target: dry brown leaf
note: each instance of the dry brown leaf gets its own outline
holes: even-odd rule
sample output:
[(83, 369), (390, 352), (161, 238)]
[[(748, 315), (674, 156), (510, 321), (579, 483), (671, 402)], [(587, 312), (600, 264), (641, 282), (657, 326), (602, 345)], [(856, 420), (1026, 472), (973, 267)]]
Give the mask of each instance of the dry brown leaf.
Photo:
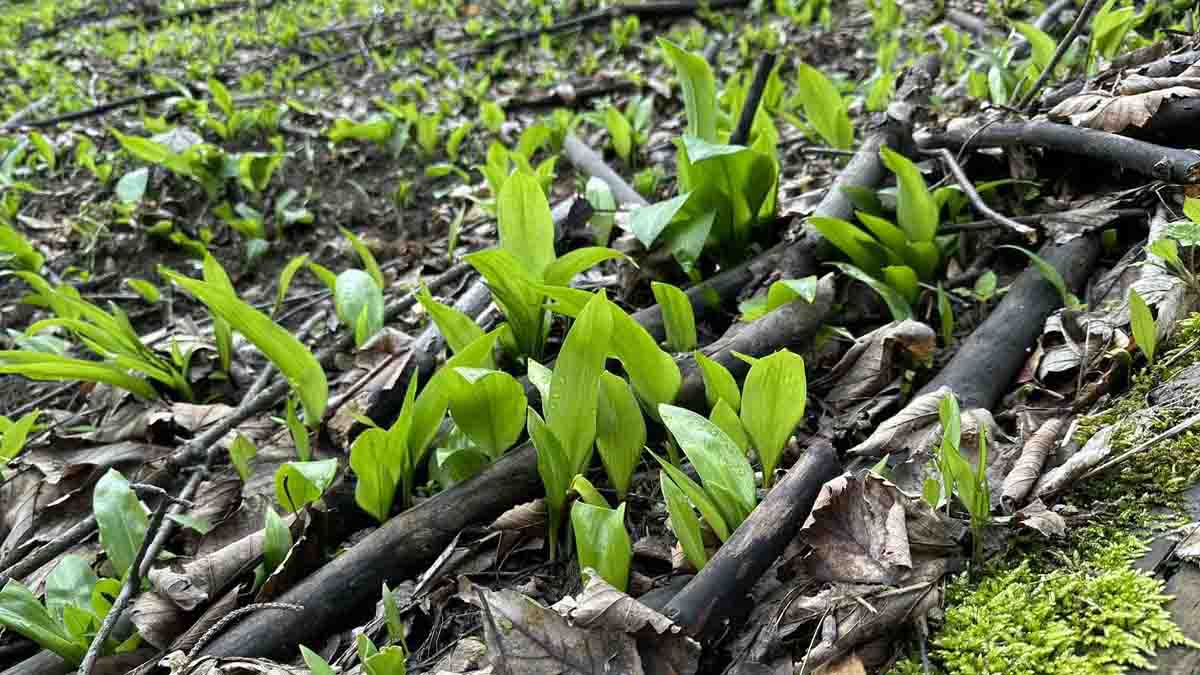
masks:
[(1171, 99), (1200, 97), (1200, 89), (1188, 86), (1176, 86), (1168, 88), (1123, 96), (1113, 96), (1105, 93), (1091, 92), (1070, 97), (1053, 108), (1048, 115), (1053, 119), (1068, 119), (1072, 125), (1118, 133), (1131, 126), (1143, 127), (1152, 119), (1163, 102)]
[(867, 439), (849, 450), (851, 455), (879, 456), (907, 450), (928, 448), (937, 434), (938, 420), (938, 407), (943, 397), (952, 391), (947, 387), (941, 387), (936, 390), (913, 399), (903, 409), (880, 425)]
[(850, 655), (835, 663), (830, 664), (816, 671), (815, 675), (866, 675), (866, 668), (861, 658), (855, 653), (851, 653)]
[(1041, 474), (1046, 458), (1056, 442), (1065, 424), (1064, 418), (1053, 418), (1045, 422), (1025, 443), (1015, 465), (1005, 478), (1001, 490), (1001, 505), (1006, 512), (1012, 513), (1021, 505)]
[(1049, 538), (1060, 538), (1066, 535), (1066, 523), (1062, 516), (1048, 509), (1040, 499), (1036, 499), (1013, 515), (1013, 522), (1022, 527), (1034, 530)]
[(1033, 487), (1033, 494), (1039, 498), (1046, 498), (1066, 488), (1085, 472), (1101, 463), (1112, 452), (1111, 439), (1116, 429), (1116, 425), (1110, 425), (1095, 433), (1087, 442), (1081, 450), (1073, 455), (1060, 466), (1045, 473)]

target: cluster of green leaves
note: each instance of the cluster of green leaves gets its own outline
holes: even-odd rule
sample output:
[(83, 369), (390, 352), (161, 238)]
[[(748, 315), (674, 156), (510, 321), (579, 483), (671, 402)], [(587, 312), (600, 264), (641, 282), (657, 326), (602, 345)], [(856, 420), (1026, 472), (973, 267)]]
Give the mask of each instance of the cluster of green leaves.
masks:
[[(380, 648), (365, 634), (359, 632), (356, 643), (356, 650), (364, 675), (406, 675), (408, 653), (402, 641), (404, 628), (400, 623), (398, 607), (394, 598), (385, 585), (383, 595), (385, 606), (385, 619), (389, 634), (389, 643)], [(301, 644), (300, 650), (303, 660), (313, 675), (334, 675), (337, 671), (320, 655)], [(400, 638), (394, 637), (395, 631), (399, 631)]]
[(9, 224), (0, 221), (0, 264), (17, 270), (21, 270), (32, 273), (40, 273), (44, 262), (44, 256), (38, 252), (26, 237)]
[(809, 131), (817, 136), (830, 146), (839, 149), (850, 149), (854, 141), (854, 129), (850, 119), (846, 103), (838, 89), (827, 77), (818, 70), (806, 64), (798, 64), (796, 78), (797, 92), (789, 103), (789, 107), (801, 106), (804, 113), (804, 122), (786, 112), (783, 117), (796, 126)]
[(940, 479), (928, 478), (923, 487), (924, 499), (935, 508), (944, 505), (948, 508), (951, 497), (955, 495), (970, 516), (976, 563), (982, 563), (983, 533), (991, 519), (990, 494), (986, 475), (987, 459), (986, 426), (980, 425), (976, 468), (964, 457), (960, 449), (961, 433), (961, 416), (957, 399), (951, 391), (939, 403), (939, 417), (942, 427), (941, 443), (935, 453), (936, 465)]
[(686, 271), (692, 272), (705, 249), (715, 252), (722, 262), (736, 261), (745, 255), (755, 226), (775, 215), (779, 169), (776, 149), (778, 133), (768, 114), (760, 108), (754, 119), (748, 146), (727, 144), (735, 118), (723, 109), (718, 98), (713, 72), (702, 56), (684, 50), (667, 40), (659, 39), (664, 55), (675, 67), (683, 94), (688, 124), (686, 132), (677, 142), (678, 191), (676, 197), (638, 209), (631, 214), (630, 229), (644, 246), (664, 245)]
[(807, 221), (852, 261), (853, 265), (839, 264), (840, 269), (871, 287), (885, 299), (895, 319), (911, 317), (911, 304), (919, 297), (921, 280), (933, 280), (940, 267), (942, 255), (937, 239), (940, 214), (940, 201), (929, 189), (917, 166), (904, 156), (884, 146), (880, 151), (883, 162), (897, 176), (896, 223), (884, 217), (882, 206), (875, 194), (859, 191), (848, 192), (857, 205), (856, 216), (865, 229), (838, 218), (812, 216)]
[(583, 247), (560, 257), (554, 251), (555, 230), (549, 205), (536, 177), (519, 169), (504, 180), (497, 199), (497, 220), (500, 246), (467, 255), (464, 259), (484, 277), (507, 320), (512, 342), (509, 346), (518, 354), (537, 358), (542, 355), (549, 326), (549, 315), (544, 306), (546, 287), (566, 287), (575, 275), (605, 260), (623, 257), (620, 252), (605, 247)]
[[(255, 194), (263, 192), (283, 160), (283, 154), (279, 152), (266, 153), (262, 152), (228, 153), (216, 146), (204, 142), (190, 143), (179, 151), (172, 149), (169, 138), (161, 135), (154, 138), (124, 135), (115, 130), (110, 130), (123, 149), (134, 157), (149, 164), (163, 167), (173, 174), (192, 180), (202, 187), (209, 199), (217, 200), (224, 194), (228, 180), (235, 179), (245, 189)], [(142, 170), (137, 170), (121, 178), (118, 184), (118, 191), (124, 201), (139, 201), (145, 190), (148, 175)], [(179, 135), (166, 132), (173, 139)]]
[[(1152, 241), (1146, 248), (1146, 252), (1161, 260), (1159, 264), (1185, 282), (1192, 291), (1200, 290), (1200, 277), (1194, 271), (1194, 248), (1200, 245), (1200, 198), (1186, 198), (1183, 210), (1185, 219), (1171, 223), (1167, 230), (1166, 236)], [(1180, 254), (1181, 247), (1190, 249), (1187, 262)]]
[(636, 151), (646, 143), (653, 121), (653, 98), (648, 96), (639, 96), (630, 100), (623, 111), (613, 104), (607, 104), (601, 112), (587, 114), (583, 116), (593, 123), (607, 130), (611, 146), (624, 163), (631, 165), (636, 164)]
[[(102, 544), (115, 578), (101, 578), (81, 556), (65, 555), (45, 580), (45, 602), (39, 602), (33, 591), (13, 578), (0, 591), (0, 625), (33, 641), (74, 665), (81, 662), (121, 586), (122, 580), (132, 566), (146, 534), (148, 519), (144, 505), (140, 502), (127, 480), (119, 472), (110, 469), (97, 483), (94, 490), (93, 505)], [(121, 644), (111, 639), (102, 647), (102, 654), (122, 653), (140, 646), (140, 637), (136, 633)]]

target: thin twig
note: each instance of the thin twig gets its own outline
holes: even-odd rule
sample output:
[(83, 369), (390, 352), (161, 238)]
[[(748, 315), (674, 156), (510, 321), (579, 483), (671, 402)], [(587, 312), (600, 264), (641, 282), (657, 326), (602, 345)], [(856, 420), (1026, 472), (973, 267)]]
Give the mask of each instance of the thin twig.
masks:
[(1016, 106), (1016, 108), (1032, 113), (1034, 108), (1034, 103), (1037, 93), (1051, 76), (1053, 71), (1068, 49), (1075, 38), (1082, 30), (1099, 4), (1099, 0), (1087, 0), (1068, 32), (1058, 44), (1056, 49), (1047, 66), (1043, 69), (1038, 78)]
[(155, 509), (151, 518), (143, 541), (122, 585), (120, 592), (108, 612), (86, 653), (78, 671), (79, 675), (91, 675), (96, 663), (118, 620), (135, 593), (140, 588), (142, 579), (141, 568), (153, 541), (152, 533), (156, 533), (163, 521), (171, 503), (170, 499), (163, 499)]
[(991, 209), (983, 200), (953, 154), (948, 149), (942, 148), (934, 151), (943, 161), (973, 206), (984, 216), (1012, 230), (1023, 237), (1033, 234), (1036, 230), (1020, 223)]
[[(144, 576), (148, 574), (151, 566), (171, 535), (175, 522), (168, 517), (158, 529), (148, 549), (147, 554), (138, 572)], [(201, 469), (195, 471), (181, 492), (177, 500), (173, 502), (168, 512), (168, 516), (181, 514), (185, 508), (183, 505), (193, 498), (200, 484), (207, 475), (207, 471)]]
[(1079, 476), (1079, 480), (1089, 478), (1122, 463), (1156, 445), (1179, 435), (1200, 423), (1200, 413), (1197, 413), (1158, 435), (1095, 467)]
[(768, 80), (776, 62), (776, 54), (772, 52), (766, 52), (761, 55), (757, 64), (753, 80), (747, 93), (736, 128), (731, 135), (729, 141), (730, 145), (745, 145), (748, 141), (755, 117)]
[(256, 603), (237, 609), (223, 617), (207, 631), (203, 634), (189, 652), (187, 656), (188, 660), (194, 660), (208, 643), (230, 624), (246, 614), (263, 609), (272, 609), (301, 612), (305, 609), (301, 605), (286, 603)]
[(81, 521), (54, 539), (38, 548), (15, 562), (0, 574), (0, 588), (11, 579), (22, 579), (80, 543), (96, 529), (97, 523), (95, 515), (89, 515)]

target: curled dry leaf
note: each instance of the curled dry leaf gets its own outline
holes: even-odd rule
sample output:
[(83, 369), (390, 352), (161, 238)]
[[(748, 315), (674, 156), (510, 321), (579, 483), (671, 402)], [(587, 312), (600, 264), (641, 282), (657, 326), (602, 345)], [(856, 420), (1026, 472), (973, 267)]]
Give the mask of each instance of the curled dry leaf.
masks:
[[(148, 576), (154, 590), (185, 611), (190, 611), (207, 602), (237, 577), (254, 566), (262, 555), (265, 535), (265, 531), (261, 529), (219, 550), (181, 565), (152, 569)], [(288, 522), (295, 516), (285, 516), (283, 521)]]
[(957, 541), (962, 532), (961, 525), (941, 517), (924, 501), (910, 499), (892, 483), (872, 473), (867, 473), (861, 478), (848, 474), (835, 478), (824, 485), (799, 535), (814, 551), (805, 559), (809, 574), (818, 581), (870, 584), (897, 584), (907, 577), (914, 565), (914, 557), (934, 557), (951, 556), (958, 550)]
[(1125, 76), (1116, 89), (1120, 95), (1132, 95), (1178, 87), (1200, 88), (1200, 65), (1194, 64), (1177, 75), (1171, 76), (1155, 77), (1134, 73)]
[(1097, 432), (1091, 437), (1080, 451), (1073, 455), (1060, 466), (1045, 473), (1034, 486), (1033, 493), (1037, 498), (1048, 498), (1068, 487), (1081, 475), (1102, 462), (1112, 452), (1111, 439), (1116, 429), (1116, 425), (1110, 425)]
[(1092, 92), (1076, 95), (1060, 103), (1049, 112), (1051, 119), (1068, 119), (1072, 125), (1118, 133), (1130, 127), (1143, 127), (1153, 118), (1164, 101), (1174, 99), (1200, 97), (1200, 89), (1190, 86), (1175, 86), (1161, 89), (1131, 95), (1115, 96), (1106, 93)]
[(898, 413), (878, 426), (876, 430), (866, 440), (850, 449), (849, 453), (853, 455), (870, 456), (880, 456), (906, 450), (926, 450), (931, 446), (937, 432), (938, 422), (938, 407), (943, 397), (952, 391), (948, 387), (941, 387), (936, 390), (914, 398)]
[(1059, 538), (1065, 536), (1066, 528), (1066, 523), (1062, 516), (1048, 509), (1040, 499), (1036, 499), (1013, 515), (1013, 522), (1019, 526), (1034, 530), (1049, 538)]
[(1041, 474), (1046, 458), (1053, 447), (1065, 424), (1064, 418), (1053, 418), (1045, 422), (1028, 440), (1022, 448), (1021, 453), (1012, 469), (1004, 479), (1001, 490), (1001, 507), (1010, 514), (1021, 505)]

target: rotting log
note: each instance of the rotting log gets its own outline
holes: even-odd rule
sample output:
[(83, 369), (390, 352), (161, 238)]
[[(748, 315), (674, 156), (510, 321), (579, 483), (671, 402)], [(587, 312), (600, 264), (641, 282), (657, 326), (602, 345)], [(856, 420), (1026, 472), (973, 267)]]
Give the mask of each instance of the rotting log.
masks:
[(1106, 162), (1157, 179), (1175, 183), (1200, 183), (1200, 151), (1158, 145), (1111, 133), (1041, 120), (1027, 122), (973, 126), (968, 125), (941, 133), (922, 134), (917, 137), (918, 146), (925, 149), (954, 148), (1004, 147), (1018, 145), (1036, 146)]
[[(537, 454), (531, 444), (526, 443), (498, 460), (477, 477), (451, 488), (390, 519), (370, 535), (283, 594), (275, 601), (302, 605), (304, 612), (265, 609), (253, 614), (214, 640), (203, 653), (221, 656), (267, 656), (294, 649), (298, 644), (309, 642), (376, 600), (382, 583), (395, 583), (418, 573), (443, 550), (464, 527), (491, 519), (512, 507), (542, 495), (542, 487), (537, 470)], [(814, 303), (794, 302), (776, 312), (788, 310), (789, 322), (759, 320), (744, 327), (729, 341), (755, 356), (765, 355), (787, 346), (796, 346), (798, 332), (782, 329), (789, 324), (800, 330), (809, 330), (810, 338), (830, 310), (833, 292), (826, 290)], [(724, 362), (733, 357), (723, 352), (715, 355)]]

